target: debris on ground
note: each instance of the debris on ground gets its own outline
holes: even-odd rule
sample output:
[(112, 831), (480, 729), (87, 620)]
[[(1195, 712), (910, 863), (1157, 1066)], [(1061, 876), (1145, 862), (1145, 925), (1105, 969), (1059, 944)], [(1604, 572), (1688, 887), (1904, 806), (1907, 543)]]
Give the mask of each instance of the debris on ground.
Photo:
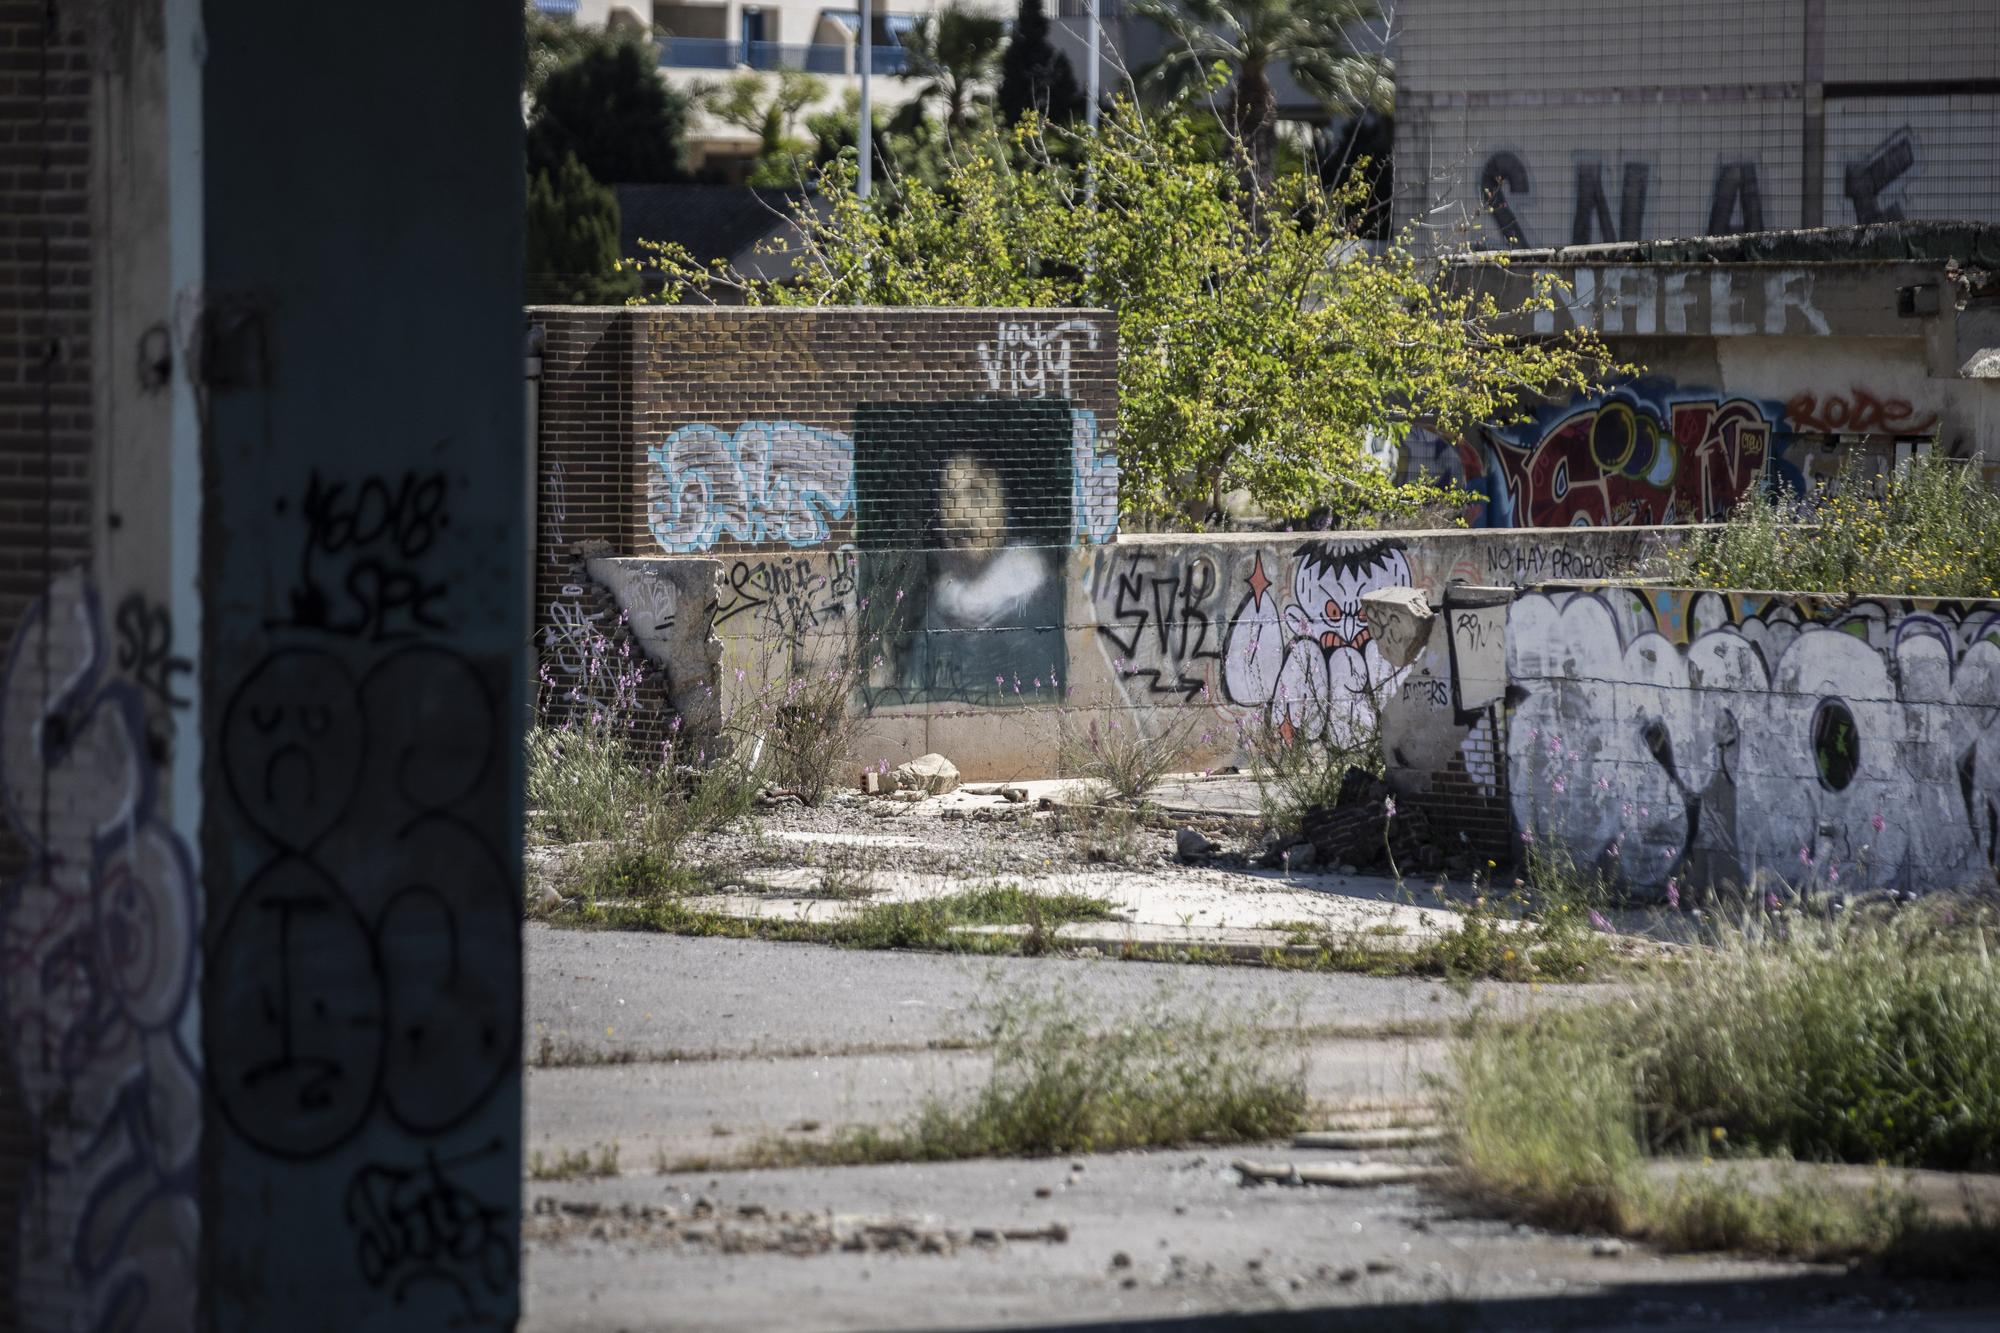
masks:
[(776, 1211), (752, 1204), (724, 1211), (704, 1197), (687, 1209), (635, 1204), (610, 1204), (537, 1197), (522, 1227), (524, 1241), (630, 1241), (704, 1248), (729, 1255), (765, 1253), (811, 1256), (834, 1251), (950, 1255), (965, 1247), (988, 1247), (1010, 1242), (1064, 1243), (1070, 1238), (1067, 1226), (945, 1228), (913, 1219), (828, 1213)]
[(915, 791), (930, 795), (943, 795), (956, 790), (960, 784), (960, 772), (952, 762), (941, 754), (929, 753), (897, 766), (892, 772), (898, 791)]
[(1246, 1185), (1270, 1183), (1289, 1185), (1322, 1185), (1347, 1188), (1356, 1188), (1419, 1182), (1441, 1177), (1450, 1169), (1440, 1165), (1410, 1162), (1394, 1163), (1379, 1162), (1267, 1163), (1238, 1159), (1231, 1164)]
[(1175, 834), (1177, 855), (1184, 860), (1194, 860), (1212, 855), (1217, 849), (1216, 844), (1192, 827), (1180, 827)]

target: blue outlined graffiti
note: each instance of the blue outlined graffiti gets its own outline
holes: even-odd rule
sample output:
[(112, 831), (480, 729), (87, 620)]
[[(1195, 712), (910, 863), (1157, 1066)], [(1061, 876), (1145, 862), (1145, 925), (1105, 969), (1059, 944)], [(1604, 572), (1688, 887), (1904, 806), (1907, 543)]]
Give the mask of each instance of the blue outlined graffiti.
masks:
[(1101, 438), (1095, 412), (1087, 408), (1072, 408), (1072, 444), (1074, 536), (1078, 544), (1101, 544), (1113, 540), (1117, 535), (1119, 468), (1114, 446), (1110, 440)]
[(852, 438), (846, 434), (783, 421), (745, 421), (732, 432), (704, 424), (683, 426), (647, 452), (652, 468), (647, 487), (647, 527), (662, 548), (673, 553), (703, 552), (727, 536), (746, 543), (783, 542), (793, 546), (817, 545), (830, 539), (832, 522), (850, 514), (854, 498)]

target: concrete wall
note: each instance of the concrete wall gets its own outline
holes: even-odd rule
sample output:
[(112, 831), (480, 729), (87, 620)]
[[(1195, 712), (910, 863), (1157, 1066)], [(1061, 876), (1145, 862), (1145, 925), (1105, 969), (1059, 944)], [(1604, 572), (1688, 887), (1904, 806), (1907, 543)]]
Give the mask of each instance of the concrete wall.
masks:
[[(1413, 795), (1463, 790), (1465, 765), (1453, 762), (1455, 742), (1479, 726), (1497, 727), (1498, 768), (1486, 788), (1505, 797), (1517, 846), (1530, 840), (1563, 844), (1581, 865), (1612, 872), (1640, 893), (1663, 895), (1668, 884), (1748, 883), (1759, 874), (1841, 890), (1893, 887), (1920, 890), (1991, 881), (2000, 848), (2000, 603), (1883, 598), (1842, 605), (1808, 596), (1682, 590), (1614, 584), (1472, 597), (1438, 617), (1384, 724), (1393, 785)], [(1432, 802), (1433, 818), (1448, 836), (1455, 831), (1451, 802)]]
[(1112, 723), (1183, 735), (1193, 767), (1245, 758), (1251, 728), (1278, 727), (1312, 743), (1353, 739), (1366, 692), (1396, 693), (1403, 681), (1373, 640), (1360, 598), (1381, 588), (1412, 584), (1439, 593), (1450, 584), (1511, 585), (1617, 576), (1670, 534), (1631, 530), (1445, 531), (1340, 536), (1126, 536), (1092, 547), (1020, 545), (974, 550), (827, 548), (708, 559), (606, 556), (589, 562), (594, 580), (610, 590), (648, 656), (666, 667), (678, 703), (693, 712), (719, 697), (730, 710), (799, 663), (825, 661), (866, 633), (870, 668), (855, 704), (869, 716), (856, 764), (896, 763), (930, 750), (945, 753), (970, 777), (1038, 777), (1061, 771), (1062, 737)]
[(1842, 608), (1806, 597), (1612, 588), (1524, 595), (1512, 605), (1506, 623), (1508, 678), (1518, 696), (1505, 747), (1518, 826), (1565, 839), (1586, 863), (1616, 864), (1637, 885), (1659, 888), (1672, 876), (1744, 880), (1762, 870), (1789, 881), (1928, 889), (1991, 881), (2000, 839), (2000, 604), (1881, 598)]
[(2000, 27), (1987, 0), (1819, 0), (1681, 0), (1629, 6), (1511, 6), (1502, 14), (1472, 0), (1407, 0), (1398, 6), (1396, 221), (1436, 223), (1439, 238), (1490, 246), (1577, 244), (1913, 218), (2000, 220), (2000, 182), (1991, 170), (1993, 142), (2000, 131)]

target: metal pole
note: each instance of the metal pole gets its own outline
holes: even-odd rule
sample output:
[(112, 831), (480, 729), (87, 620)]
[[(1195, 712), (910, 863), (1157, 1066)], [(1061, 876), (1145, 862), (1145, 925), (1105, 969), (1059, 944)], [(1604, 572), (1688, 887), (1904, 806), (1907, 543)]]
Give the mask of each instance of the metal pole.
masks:
[(1093, 130), (1097, 127), (1099, 116), (1100, 86), (1100, 0), (1089, 0), (1088, 76), (1087, 80), (1088, 98), (1086, 112), (1087, 126)]
[(872, 181), (872, 115), (871, 92), (872, 56), (872, 0), (860, 0), (860, 94), (858, 143), (859, 155), (858, 197), (865, 200), (870, 196)]

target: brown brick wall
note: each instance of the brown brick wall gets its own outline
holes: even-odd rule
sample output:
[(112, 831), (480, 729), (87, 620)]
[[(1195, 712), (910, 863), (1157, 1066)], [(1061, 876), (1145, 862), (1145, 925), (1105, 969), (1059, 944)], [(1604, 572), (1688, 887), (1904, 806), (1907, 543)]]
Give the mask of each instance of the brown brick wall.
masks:
[[(25, 611), (41, 595), (52, 573), (88, 559), (92, 397), (91, 368), (90, 71), (81, 39), (59, 27), (57, 6), (25, 0), (0, 0), (0, 646), (11, 651)], [(17, 1301), (35, 1296), (37, 1275), (20, 1270), (17, 1222), (22, 1192), (32, 1173), (31, 1141), (10, 1059), (0, 1066), (0, 1330), (19, 1326)], [(35, 828), (39, 812), (13, 809), (0, 822), (0, 884), (11, 884), (23, 871), (27, 849), (15, 820)]]
[(618, 555), (724, 556), (726, 577), (781, 581), (794, 553), (1014, 546), (1068, 547), (1108, 537), (1115, 528), (1116, 472), (1111, 460), (1116, 404), (1116, 326), (1106, 312), (940, 309), (596, 308), (532, 307), (527, 319), (545, 330), (539, 417), (539, 525), (536, 560), (537, 636), (559, 675), (575, 662), (564, 646), (589, 612), (573, 562), (578, 543), (605, 542)]

